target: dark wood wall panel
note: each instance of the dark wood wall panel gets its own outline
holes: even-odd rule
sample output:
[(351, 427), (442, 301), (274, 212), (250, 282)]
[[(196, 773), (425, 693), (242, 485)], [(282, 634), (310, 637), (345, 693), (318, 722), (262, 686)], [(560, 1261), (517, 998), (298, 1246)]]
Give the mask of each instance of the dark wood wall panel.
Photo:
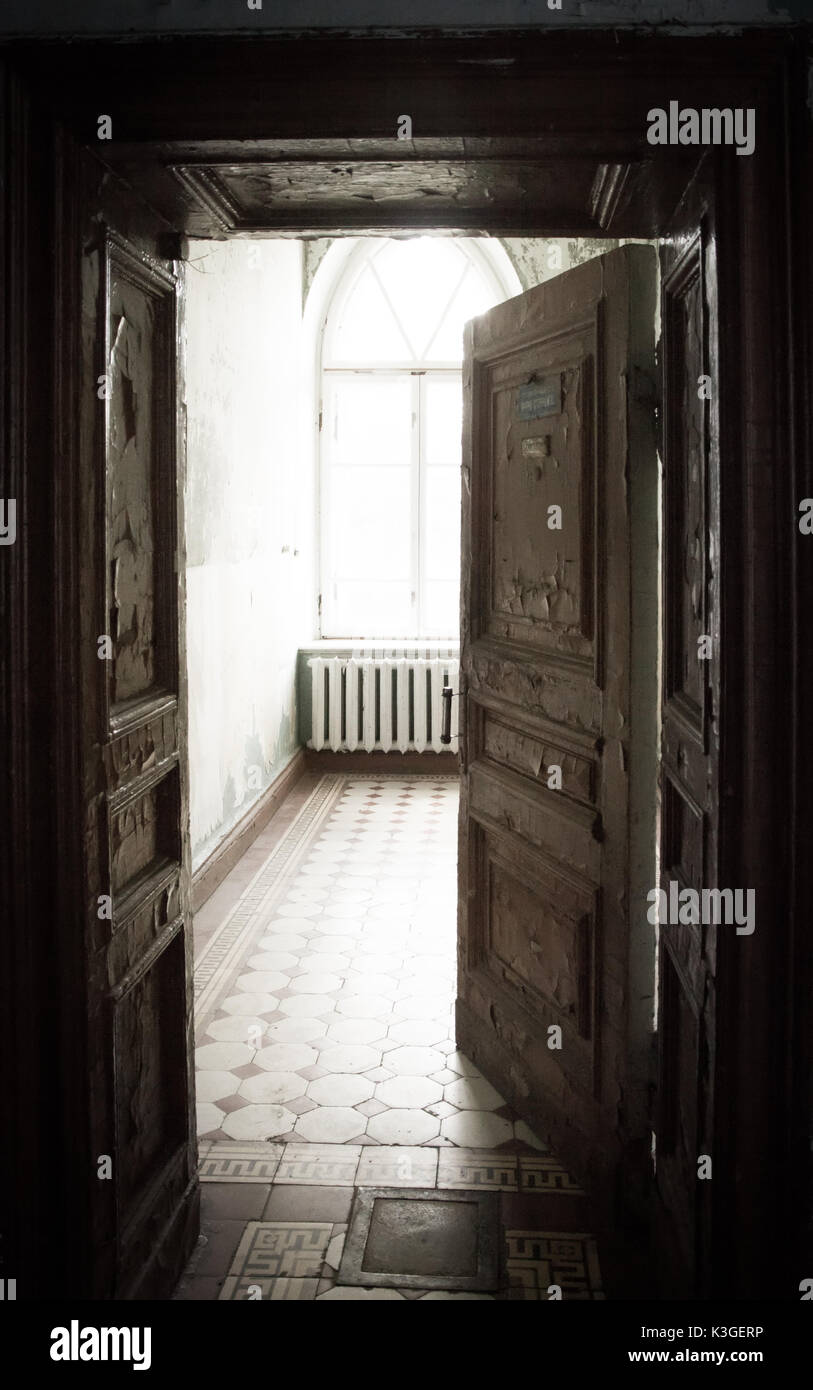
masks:
[(117, 797), (110, 809), (110, 878), (115, 904), (118, 896), (132, 890), (136, 882), (170, 862), (180, 871), (181, 844), (179, 827), (180, 805), (177, 761), (168, 768), (146, 779), (146, 783), (126, 788), (123, 796)]
[(158, 263), (148, 263), (115, 234), (108, 234), (105, 245), (104, 288), (106, 315), (103, 357), (100, 370), (105, 392), (106, 558), (106, 607), (114, 657), (109, 675), (108, 705), (111, 716), (122, 715), (136, 700), (178, 690), (175, 558), (177, 504), (172, 485), (171, 453), (175, 430), (175, 282)]
[[(692, 237), (666, 245), (662, 253), (662, 316), (664, 427), (663, 598), (664, 643), (662, 721), (661, 887), (668, 893), (717, 887), (717, 753), (711, 722), (719, 700), (719, 618), (715, 608), (718, 580), (712, 561), (717, 553), (717, 461), (712, 424), (714, 393), (709, 339), (711, 316), (705, 283), (707, 258), (714, 253), (706, 234), (698, 229)], [(659, 929), (659, 1059), (657, 1125), (657, 1182), (672, 1219), (682, 1265), (674, 1283), (685, 1292), (698, 1292), (709, 1277), (708, 1189), (697, 1178), (697, 1154), (713, 1150), (714, 1080), (709, 1071), (707, 1039), (715, 1034), (716, 926), (676, 922), (670, 918)], [(706, 660), (698, 639), (708, 637), (712, 647)]]
[[(195, 1224), (197, 1204), (194, 1158), (189, 850), (184, 647), (182, 496), (184, 438), (177, 405), (184, 391), (181, 351), (182, 271), (164, 255), (161, 223), (89, 155), (83, 162), (84, 192), (81, 453), (83, 513), (83, 678), (85, 689), (86, 844), (90, 870), (87, 938), (89, 943), (92, 1146), (96, 1152), (114, 1154), (114, 1197), (101, 1183), (89, 1194), (106, 1260), (98, 1265), (96, 1286), (123, 1298), (169, 1292)], [(110, 659), (99, 660), (98, 638), (111, 638)], [(181, 1223), (177, 1244), (166, 1246), (174, 1222)]]
[(185, 1047), (184, 1019), (175, 1002), (184, 992), (183, 936), (176, 922), (174, 933), (159, 955), (114, 1001), (115, 1094), (116, 1139), (119, 1152), (127, 1155), (127, 1162), (117, 1164), (117, 1197), (122, 1227), (130, 1223), (134, 1207), (184, 1142), (186, 1125), (184, 1088), (176, 1061)]

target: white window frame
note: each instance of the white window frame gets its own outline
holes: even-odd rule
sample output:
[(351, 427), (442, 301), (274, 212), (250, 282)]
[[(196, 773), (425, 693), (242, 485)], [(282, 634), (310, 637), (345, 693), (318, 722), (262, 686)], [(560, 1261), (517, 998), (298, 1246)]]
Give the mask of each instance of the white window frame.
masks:
[[(426, 604), (426, 579), (421, 561), (426, 542), (422, 503), (426, 467), (424, 438), (426, 419), (424, 379), (428, 376), (462, 377), (462, 365), (459, 361), (441, 362), (412, 359), (371, 366), (369, 360), (336, 359), (327, 364), (325, 346), (331, 317), (339, 312), (367, 264), (389, 238), (359, 238), (351, 251), (342, 246), (336, 276), (322, 303), (317, 332), (316, 373), (317, 420), (316, 469), (318, 639), (335, 641), (364, 639), (422, 641), (457, 640), (458, 633), (424, 635), (423, 620)], [(411, 376), (413, 380), (413, 466), (418, 485), (413, 490), (413, 504), (411, 549), (415, 592), (415, 632), (405, 637), (391, 633), (357, 633), (340, 631), (332, 616), (330, 577), (333, 573), (329, 529), (323, 522), (329, 511), (329, 471), (324, 462), (325, 423), (327, 418), (326, 379), (340, 375)], [(521, 284), (503, 248), (494, 242), (484, 244), (473, 238), (458, 238), (455, 242), (493, 288), (496, 303), (521, 292)]]

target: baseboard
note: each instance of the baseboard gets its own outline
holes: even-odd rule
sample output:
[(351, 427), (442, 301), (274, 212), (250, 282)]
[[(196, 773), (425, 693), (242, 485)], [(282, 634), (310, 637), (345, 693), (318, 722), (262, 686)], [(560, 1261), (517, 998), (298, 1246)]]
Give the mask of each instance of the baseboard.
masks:
[(304, 748), (300, 748), (271, 783), (195, 872), (192, 879), (192, 911), (198, 911), (219, 886), (268, 823), (285, 799), (308, 769)]
[(456, 753), (426, 753), (408, 752), (404, 754), (397, 752), (349, 752), (345, 753), (322, 750), (305, 749), (306, 770), (310, 772), (362, 772), (374, 775), (384, 773), (390, 774), (435, 775), (459, 775), (459, 760)]

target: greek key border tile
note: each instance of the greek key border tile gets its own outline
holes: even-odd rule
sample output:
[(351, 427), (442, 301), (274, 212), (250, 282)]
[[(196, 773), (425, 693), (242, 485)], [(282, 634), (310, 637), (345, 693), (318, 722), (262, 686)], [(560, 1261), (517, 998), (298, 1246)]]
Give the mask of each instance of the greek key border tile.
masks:
[(518, 1191), (518, 1158), (516, 1154), (485, 1150), (481, 1151), (465, 1148), (455, 1149), (439, 1150), (438, 1187), (444, 1189), (505, 1191), (514, 1193)]
[(208, 1142), (200, 1146), (198, 1171), (200, 1182), (233, 1182), (269, 1184), (274, 1180), (285, 1146), (263, 1142), (243, 1143), (236, 1141)]
[(548, 1300), (548, 1287), (555, 1284), (560, 1286), (563, 1299), (604, 1301), (596, 1238), (589, 1233), (537, 1231), (509, 1229), (503, 1234), (507, 1249), (506, 1270), (509, 1281), (509, 1298), (524, 1300)]
[(530, 1156), (522, 1155), (519, 1162), (520, 1191), (533, 1193), (563, 1195), (584, 1196), (585, 1192), (553, 1156)]
[(278, 1301), (313, 1301), (316, 1296), (319, 1281), (316, 1277), (300, 1278), (283, 1277), (267, 1278), (249, 1278), (243, 1275), (235, 1276), (230, 1275), (226, 1277), (218, 1297), (219, 1301), (247, 1300)]
[(250, 1221), (247, 1225), (229, 1270), (229, 1275), (252, 1282), (283, 1277), (319, 1279), (332, 1235), (334, 1225), (330, 1222), (280, 1221)]

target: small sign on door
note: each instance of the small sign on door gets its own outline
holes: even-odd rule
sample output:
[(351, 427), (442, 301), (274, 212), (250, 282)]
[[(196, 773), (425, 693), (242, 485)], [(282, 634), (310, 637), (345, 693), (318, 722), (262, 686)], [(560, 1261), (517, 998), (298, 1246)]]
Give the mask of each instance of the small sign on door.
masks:
[(559, 374), (539, 381), (530, 382), (520, 387), (518, 392), (517, 415), (520, 420), (532, 420), (561, 413), (562, 405), (561, 376)]

